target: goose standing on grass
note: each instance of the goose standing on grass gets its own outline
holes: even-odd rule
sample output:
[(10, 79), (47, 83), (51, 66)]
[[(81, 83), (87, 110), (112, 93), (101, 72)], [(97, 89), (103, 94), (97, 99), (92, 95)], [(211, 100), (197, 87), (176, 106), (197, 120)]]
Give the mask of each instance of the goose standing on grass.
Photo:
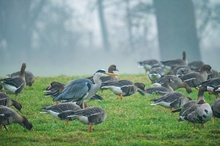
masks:
[(40, 113), (48, 113), (52, 115), (57, 118), (61, 119), (62, 120), (66, 120), (66, 125), (68, 125), (68, 119), (66, 118), (62, 118), (58, 117), (58, 113), (59, 114), (65, 111), (76, 111), (81, 109), (80, 106), (79, 107), (76, 103), (72, 102), (65, 102), (67, 103), (62, 103), (54, 105), (46, 106), (41, 109), (45, 109), (43, 110), (45, 111)]
[(89, 101), (97, 92), (100, 89), (101, 85), (102, 81), (101, 83), (100, 77), (106, 75), (112, 76), (116, 76), (116, 74), (110, 73), (106, 73), (106, 71), (104, 70), (97, 70), (93, 76), (94, 83), (94, 85), (92, 81), (86, 78), (77, 79), (72, 81), (67, 85), (65, 87), (61, 93), (56, 97), (52, 100), (55, 101), (65, 100), (70, 101), (80, 101), (84, 102), (85, 100)]
[(9, 96), (5, 94), (0, 92), (0, 105), (7, 106), (7, 107), (14, 106), (16, 109), (20, 111), (22, 109), (22, 105), (18, 102), (14, 100), (12, 100)]
[(193, 99), (190, 98), (185, 96), (183, 93), (179, 92), (170, 92), (172, 93), (168, 93), (163, 96), (159, 97), (160, 98), (151, 99), (150, 101), (154, 102), (150, 105), (160, 105), (166, 108), (170, 108), (170, 112), (172, 115), (172, 110), (175, 109), (181, 108), (184, 104)]
[(208, 73), (211, 72), (211, 66), (206, 64), (204, 65), (203, 65), (200, 71), (201, 72), (192, 72), (185, 75), (181, 77), (182, 81), (186, 83), (191, 87), (194, 87), (207, 80), (208, 76)]
[(108, 89), (112, 91), (112, 93), (116, 94), (114, 95), (118, 95), (120, 96), (118, 100), (121, 101), (123, 96), (129, 96), (135, 93), (137, 90), (140, 83), (133, 83), (132, 81), (126, 80), (120, 80), (116, 82), (111, 82), (103, 83), (101, 88), (102, 90), (104, 89)]
[(8, 128), (5, 126), (13, 123), (17, 123), (19, 124), (25, 128), (29, 130), (31, 130), (33, 127), (32, 123), (29, 122), (25, 116), (19, 115), (16, 111), (9, 107), (3, 106), (1, 104), (0, 109), (0, 128), (1, 130), (3, 125), (4, 127), (8, 132)]
[[(28, 71), (25, 71), (25, 77), (26, 85), (31, 87), (33, 84), (35, 80), (35, 78), (32, 72)], [(9, 77), (16, 77), (20, 75), (20, 71), (16, 72), (14, 72), (14, 73), (6, 75)]]
[(200, 87), (198, 93), (198, 97), (197, 101), (194, 101), (186, 103), (183, 107), (180, 112), (180, 116), (178, 121), (182, 121), (185, 120), (194, 124), (194, 128), (196, 127), (195, 124), (197, 123), (201, 124), (204, 129), (204, 123), (212, 119), (213, 113), (211, 107), (207, 102), (206, 104), (204, 97), (204, 93), (206, 89), (207, 88), (203, 87), (204, 86)]
[(215, 124), (216, 118), (220, 118), (220, 99), (215, 99), (212, 104), (211, 106), (213, 114), (214, 119), (213, 120), (213, 124)]
[(11, 94), (15, 94), (15, 101), (17, 98), (18, 94), (22, 92), (26, 85), (25, 77), (25, 73), (26, 65), (24, 62), (21, 67), (20, 74), (19, 76), (6, 78), (2, 79), (0, 79), (0, 81), (6, 92), (6, 93)]
[[(88, 132), (91, 132), (92, 130), (92, 125), (94, 125), (102, 123), (106, 119), (107, 115), (104, 109), (103, 109), (99, 107), (87, 107), (89, 108), (80, 109), (82, 110), (73, 111), (65, 112), (65, 114), (60, 113), (58, 116), (58, 117), (63, 118), (68, 118), (70, 120), (78, 119), (81, 123), (86, 124), (88, 124)], [(65, 116), (68, 115), (67, 117)]]

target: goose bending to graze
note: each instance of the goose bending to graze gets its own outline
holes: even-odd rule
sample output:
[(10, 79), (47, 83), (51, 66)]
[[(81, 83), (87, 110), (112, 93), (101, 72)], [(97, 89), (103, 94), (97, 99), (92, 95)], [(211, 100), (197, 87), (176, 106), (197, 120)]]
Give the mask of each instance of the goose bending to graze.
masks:
[(97, 92), (100, 89), (101, 85), (102, 81), (101, 83), (100, 77), (105, 75), (116, 76), (116, 74), (110, 73), (106, 73), (106, 71), (104, 70), (99, 70), (93, 75), (94, 85), (92, 81), (86, 78), (77, 79), (72, 81), (67, 85), (65, 87), (59, 95), (52, 100), (55, 101), (65, 100), (70, 101), (80, 101), (85, 102), (83, 101), (88, 100), (89, 101)]
[(150, 101), (154, 102), (150, 105), (160, 105), (166, 108), (170, 108), (170, 113), (172, 113), (172, 110), (175, 109), (181, 108), (184, 104), (193, 99), (190, 98), (185, 96), (183, 93), (179, 92), (170, 92), (172, 93), (168, 93), (163, 96), (159, 97), (160, 98), (151, 99)]
[(201, 83), (198, 87), (204, 86), (208, 92), (210, 94), (214, 94), (216, 97), (217, 99), (218, 97), (219, 92), (216, 91), (217, 87), (220, 87), (220, 79), (218, 76), (217, 78), (213, 78), (208, 80)]
[(179, 78), (181, 78), (183, 82), (187, 83), (190, 87), (194, 87), (207, 80), (208, 76), (208, 73), (211, 72), (211, 66), (206, 64), (204, 65), (203, 65), (200, 71), (201, 72), (192, 72), (185, 75), (181, 77)]
[(22, 109), (22, 105), (18, 102), (14, 100), (10, 99), (10, 97), (9, 96), (5, 94), (0, 92), (0, 105), (7, 106), (8, 107), (13, 106), (18, 110), (20, 111)]
[(111, 82), (103, 83), (103, 84), (101, 88), (102, 89), (110, 89), (115, 95), (119, 95), (120, 96), (118, 100), (121, 101), (123, 96), (129, 96), (133, 94), (137, 91), (138, 87), (141, 84), (139, 83), (133, 83), (132, 81), (126, 80), (120, 80), (116, 82)]
[[(178, 77), (174, 75), (169, 75), (165, 76), (161, 78), (158, 80), (159, 86), (163, 85), (165, 84), (163, 83), (168, 81), (170, 88), (171, 86), (173, 90), (176, 90), (180, 88), (185, 88), (185, 89), (187, 93), (191, 93), (192, 91), (191, 87), (186, 83), (184, 82)], [(169, 80), (172, 80), (172, 82), (169, 82)], [(158, 85), (157, 82), (156, 85)]]
[(68, 123), (68, 119), (66, 118), (62, 118), (58, 117), (58, 113), (59, 114), (65, 111), (76, 111), (81, 109), (80, 106), (79, 107), (76, 103), (72, 102), (65, 102), (67, 103), (62, 103), (54, 105), (53, 105), (42, 107), (44, 110), (45, 111), (40, 113), (49, 113), (55, 117), (60, 119), (62, 120), (66, 120), (66, 126)]
[[(25, 77), (26, 85), (31, 87), (33, 84), (35, 80), (35, 78), (32, 72), (28, 71), (25, 71)], [(14, 72), (14, 73), (6, 75), (9, 77), (16, 77), (20, 75), (20, 71), (16, 72)]]
[(213, 121), (214, 125), (215, 123), (216, 118), (220, 118), (220, 99), (215, 99), (212, 104), (211, 106), (213, 114), (214, 119)]
[(171, 68), (175, 66), (182, 65), (187, 65), (188, 63), (186, 59), (186, 53), (184, 50), (182, 53), (182, 59), (176, 59), (172, 60), (162, 61), (160, 62), (165, 66), (167, 66)]
[(81, 123), (86, 124), (88, 124), (88, 132), (91, 132), (92, 130), (92, 125), (94, 125), (102, 123), (106, 119), (107, 115), (104, 109), (103, 109), (99, 107), (90, 107), (82, 109), (81, 110), (65, 112), (65, 114), (62, 113), (58, 114), (58, 117), (63, 118), (68, 118), (70, 120), (78, 119)]
[(22, 92), (26, 85), (25, 76), (25, 71), (26, 65), (24, 62), (21, 67), (20, 74), (19, 76), (14, 77), (10, 77), (2, 79), (0, 79), (0, 82), (4, 88), (6, 92), (6, 93), (11, 94), (15, 94), (15, 99), (17, 99), (17, 95)]
[(25, 116), (20, 115), (14, 110), (12, 108), (0, 105), (0, 128), (1, 130), (3, 125), (4, 127), (8, 132), (8, 128), (5, 126), (13, 123), (17, 123), (19, 124), (25, 128), (29, 130), (31, 130), (33, 127), (32, 123), (29, 122)]
[(141, 95), (145, 95), (146, 96), (151, 94), (155, 94), (164, 95), (166, 94), (174, 91), (170, 85), (169, 86), (169, 82), (173, 82), (174, 81), (170, 80), (168, 82), (164, 82), (162, 86), (152, 87), (146, 88), (143, 90), (139, 90), (139, 92)]
[(201, 124), (204, 129), (204, 124), (212, 118), (213, 114), (211, 107), (207, 102), (206, 104), (204, 97), (204, 93), (206, 89), (207, 88), (203, 87), (204, 86), (200, 87), (198, 93), (198, 97), (197, 101), (194, 101), (186, 103), (181, 110), (180, 113), (179, 121), (181, 121), (185, 120), (194, 124), (194, 128), (195, 128), (195, 124), (197, 123)]

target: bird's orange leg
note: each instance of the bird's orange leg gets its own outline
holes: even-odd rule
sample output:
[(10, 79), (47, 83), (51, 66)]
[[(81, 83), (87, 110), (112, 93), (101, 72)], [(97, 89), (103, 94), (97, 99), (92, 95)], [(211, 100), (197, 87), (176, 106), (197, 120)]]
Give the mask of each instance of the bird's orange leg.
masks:
[(92, 130), (92, 125), (90, 123), (88, 126), (88, 132), (91, 132)]
[(122, 99), (122, 93), (121, 93), (119, 98), (118, 101), (121, 101)]

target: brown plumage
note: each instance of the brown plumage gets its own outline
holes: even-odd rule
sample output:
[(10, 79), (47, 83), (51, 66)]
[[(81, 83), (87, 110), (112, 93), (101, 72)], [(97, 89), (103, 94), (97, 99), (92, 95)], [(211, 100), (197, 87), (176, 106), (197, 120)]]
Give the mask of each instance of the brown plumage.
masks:
[(0, 92), (0, 105), (7, 106), (7, 107), (14, 106), (16, 109), (20, 111), (22, 109), (22, 105), (18, 102), (14, 100), (12, 100), (9, 96), (5, 94)]
[(8, 132), (8, 127), (7, 129), (6, 125), (14, 124), (12, 123), (17, 123), (24, 127), (25, 128), (29, 130), (31, 130), (33, 127), (32, 123), (29, 122), (26, 117), (19, 114), (14, 110), (12, 108), (4, 106), (1, 105), (0, 108), (0, 128), (1, 130), (3, 125), (4, 127)]

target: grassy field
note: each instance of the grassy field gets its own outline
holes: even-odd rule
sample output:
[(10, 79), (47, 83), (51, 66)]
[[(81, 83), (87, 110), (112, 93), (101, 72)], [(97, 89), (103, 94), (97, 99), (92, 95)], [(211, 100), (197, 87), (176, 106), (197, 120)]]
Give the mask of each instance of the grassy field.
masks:
[[(83, 77), (81, 76), (58, 76), (56, 77), (36, 77), (35, 82), (32, 87), (26, 87), (24, 91), (19, 96), (18, 100), (23, 106), (22, 113), (19, 114), (25, 115), (34, 126), (33, 130), (29, 131), (17, 124), (8, 125), (9, 131), (8, 133), (4, 128), (0, 133), (0, 145), (23, 145), (39, 145), (37, 146), (46, 145), (93, 145), (220, 145), (220, 120), (218, 119), (215, 125), (210, 121), (205, 124), (205, 128), (203, 128), (198, 124), (196, 129), (193, 128), (193, 124), (187, 125), (187, 121), (178, 122), (178, 113), (170, 115), (169, 109), (166, 109), (160, 106), (151, 106), (149, 100), (158, 97), (158, 95), (142, 96), (137, 93), (128, 97), (124, 97), (122, 101), (118, 101), (119, 96), (113, 95), (109, 90), (97, 93), (105, 99), (102, 101), (93, 101), (89, 102), (89, 106), (99, 106), (105, 109), (108, 116), (105, 122), (98, 125), (93, 126), (93, 130), (91, 133), (87, 132), (87, 125), (83, 125), (78, 121), (71, 121), (66, 127), (65, 122), (55, 118), (48, 114), (41, 114), (41, 107), (45, 105), (53, 105), (52, 98), (43, 96), (43, 89), (49, 85), (53, 81), (59, 81), (65, 83), (69, 83), (70, 80)], [(142, 82), (146, 84), (146, 86), (150, 86), (150, 82), (145, 74), (140, 74), (134, 75), (126, 74), (118, 76), (122, 79), (128, 79), (134, 82)], [(215, 97), (214, 95), (208, 95), (206, 92), (205, 97), (207, 102), (211, 103)], [(187, 95), (193, 99), (197, 99), (197, 90), (193, 89), (193, 93)], [(178, 90), (187, 94), (183, 89)], [(10, 97), (15, 98), (12, 94)]]

